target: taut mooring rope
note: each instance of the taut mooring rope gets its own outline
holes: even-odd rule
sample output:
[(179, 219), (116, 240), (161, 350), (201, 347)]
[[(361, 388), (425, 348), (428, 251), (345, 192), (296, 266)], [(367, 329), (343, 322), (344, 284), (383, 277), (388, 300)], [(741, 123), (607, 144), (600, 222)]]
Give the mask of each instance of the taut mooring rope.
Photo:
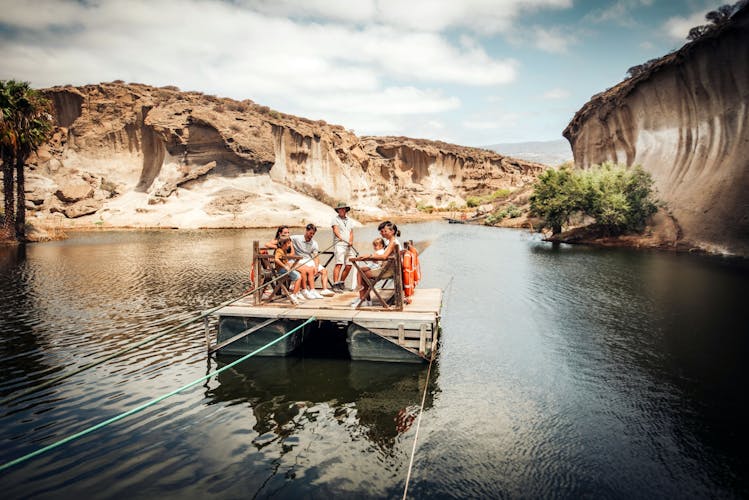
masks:
[[(258, 290), (263, 288), (285, 277), (281, 275), (266, 282), (243, 293), (238, 297), (222, 303), (209, 310), (202, 313), (196, 317), (186, 320), (179, 324), (161, 332), (155, 334), (128, 347), (115, 352), (99, 360), (88, 363), (70, 372), (63, 374), (0, 400), (0, 404), (5, 404), (35, 392), (101, 364), (114, 358), (120, 356), (188, 325), (209, 316), (218, 310), (242, 299)], [(291, 270), (295, 270), (302, 265), (302, 258)], [(333, 247), (333, 244), (322, 252), (324, 252)]]
[(97, 430), (117, 421), (141, 411), (198, 383), (208, 379), (226, 370), (231, 368), (269, 347), (275, 344), (316, 319), (314, 316), (313, 316), (300, 325), (278, 338), (225, 366), (171, 392), (149, 401), (137, 407), (106, 420), (40, 449), (6, 463), (0, 466), (0, 472), (60, 446)]
[(406, 499), (413, 466), (421, 421), (424, 410), (425, 402), (428, 389), (431, 369), (434, 358), (432, 354), (429, 365), (423, 394), (417, 422), (413, 445), (404, 488), (403, 499)]
[[(403, 500), (407, 499), (407, 494), (414, 461), (421, 420), (424, 410), (425, 402), (429, 384), (431, 369), (435, 357), (435, 353), (433, 350), (430, 360), (426, 380), (417, 422), (413, 445), (404, 488)], [(451, 277), (445, 289), (445, 296), (447, 296), (447, 292), (451, 287), (454, 277)]]

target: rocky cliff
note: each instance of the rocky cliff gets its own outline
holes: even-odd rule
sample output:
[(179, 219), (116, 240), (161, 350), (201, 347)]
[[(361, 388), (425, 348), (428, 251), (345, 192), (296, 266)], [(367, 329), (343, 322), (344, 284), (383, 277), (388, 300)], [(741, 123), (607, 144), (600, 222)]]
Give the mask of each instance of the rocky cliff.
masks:
[(645, 71), (594, 97), (576, 114), (564, 132), (572, 147), (576, 165), (583, 168), (609, 160), (630, 165), (640, 164), (653, 175), (661, 200), (667, 202), (667, 209), (680, 229), (673, 244), (719, 253), (749, 256), (749, 9), (744, 7), (722, 26), (677, 51), (658, 60)]
[(241, 102), (168, 87), (156, 88), (145, 85), (114, 82), (80, 87), (57, 87), (45, 90), (53, 103), (57, 128), (51, 141), (32, 159), (27, 178), (29, 221), (40, 225), (54, 221), (63, 227), (124, 226), (209, 227), (269, 226), (312, 221), (326, 225), (333, 214), (330, 205), (335, 200), (348, 200), (362, 217), (376, 217), (415, 211), (418, 204), (440, 206), (464, 203), (464, 197), (503, 188), (517, 188), (532, 182), (544, 166), (507, 157), (490, 151), (402, 137), (359, 137), (342, 127), (280, 113), (247, 100)]

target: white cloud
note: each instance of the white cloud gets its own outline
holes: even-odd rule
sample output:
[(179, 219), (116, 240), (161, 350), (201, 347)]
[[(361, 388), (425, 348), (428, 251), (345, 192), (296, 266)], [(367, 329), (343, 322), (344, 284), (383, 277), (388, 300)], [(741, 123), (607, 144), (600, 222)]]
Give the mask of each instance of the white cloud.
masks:
[(455, 109), (460, 106), (460, 100), (455, 97), (444, 97), (439, 91), (418, 89), (413, 87), (389, 87), (382, 90), (368, 93), (350, 93), (346, 94), (332, 93), (319, 97), (306, 105), (312, 109), (334, 109), (349, 113), (361, 113), (379, 115), (398, 115), (438, 113)]
[(701, 25), (707, 24), (705, 17), (706, 11), (700, 11), (692, 14), (687, 17), (672, 17), (665, 22), (663, 26), (663, 30), (667, 35), (676, 40), (685, 40), (691, 28)]
[(593, 10), (584, 17), (586, 21), (598, 23), (614, 22), (620, 25), (632, 27), (638, 24), (631, 12), (641, 7), (648, 7), (653, 4), (653, 0), (619, 0), (608, 6)]
[(558, 88), (553, 88), (543, 93), (542, 96), (543, 99), (552, 100), (566, 99), (571, 95), (569, 91), (564, 89)]
[(509, 113), (500, 113), (495, 115), (490, 118), (475, 117), (471, 119), (466, 120), (461, 123), (464, 128), (474, 130), (498, 130), (516, 126), (521, 114), (508, 112)]
[(444, 130), (446, 127), (445, 123), (441, 121), (437, 120), (430, 120), (425, 123), (425, 125), (429, 128), (435, 130)]
[(559, 29), (547, 29), (539, 27), (535, 27), (534, 32), (535, 41), (534, 43), (537, 48), (546, 52), (553, 53), (563, 54), (568, 52), (568, 47), (576, 42), (575, 36), (563, 34)]
[(572, 7), (572, 0), (408, 0), (359, 0), (354, 2), (343, 0), (270, 0), (259, 2), (255, 0), (246, 0), (240, 3), (247, 7), (267, 14), (324, 20), (332, 20), (363, 24), (381, 24), (409, 30), (436, 32), (452, 28), (460, 28), (484, 34), (494, 34), (503, 32), (510, 28), (514, 20), (524, 12), (532, 12), (544, 8), (555, 8), (559, 9)]
[[(101, 77), (128, 68), (143, 82), (169, 80), (178, 85), (203, 82), (215, 85), (214, 91), (245, 89), (245, 93), (308, 91), (330, 89), (372, 91), (386, 78), (471, 85), (496, 85), (512, 81), (516, 76), (515, 61), (492, 59), (478, 43), (455, 45), (437, 33), (402, 31), (392, 27), (375, 25), (360, 27), (333, 24), (301, 23), (288, 19), (268, 16), (221, 2), (162, 0), (158, 2), (135, 1), (124, 3), (115, 1), (94, 5), (46, 0), (34, 0), (33, 9), (24, 9), (21, 3), (13, 3), (4, 17), (8, 25), (33, 31), (7, 46), (4, 53), (15, 60), (13, 68), (5, 65), (5, 71), (21, 71), (21, 75), (39, 86), (59, 83), (60, 73), (49, 71), (50, 66), (65, 66), (76, 78), (68, 83), (100, 81)], [(35, 62), (24, 65), (18, 53), (34, 51)], [(38, 17), (28, 10), (49, 13)], [(54, 36), (44, 29), (55, 25)], [(59, 10), (60, 16), (48, 14)]]
[(338, 21), (353, 23), (365, 23), (370, 22), (376, 18), (377, 8), (375, 0), (358, 0), (354, 2), (349, 0), (242, 0), (237, 3), (248, 9), (265, 14), (284, 17), (309, 18), (321, 20)]

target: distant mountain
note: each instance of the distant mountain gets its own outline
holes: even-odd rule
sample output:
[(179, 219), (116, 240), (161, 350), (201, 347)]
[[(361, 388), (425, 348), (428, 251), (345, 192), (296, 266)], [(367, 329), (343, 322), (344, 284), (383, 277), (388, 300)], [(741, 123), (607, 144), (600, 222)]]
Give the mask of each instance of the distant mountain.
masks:
[(501, 154), (528, 161), (531, 161), (552, 166), (557, 166), (567, 161), (572, 161), (573, 157), (569, 143), (563, 139), (551, 141), (541, 141), (510, 143), (502, 143), (485, 146), (486, 149), (492, 150)]

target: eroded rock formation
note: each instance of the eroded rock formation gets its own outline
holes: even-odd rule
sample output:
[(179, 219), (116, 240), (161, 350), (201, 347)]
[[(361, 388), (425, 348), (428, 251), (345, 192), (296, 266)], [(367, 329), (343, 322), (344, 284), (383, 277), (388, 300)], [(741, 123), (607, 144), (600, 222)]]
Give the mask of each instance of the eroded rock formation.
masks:
[(729, 22), (700, 39), (659, 60), (646, 71), (592, 98), (574, 117), (564, 132), (572, 147), (576, 165), (582, 167), (609, 161), (641, 165), (653, 175), (661, 199), (680, 228), (675, 244), (717, 253), (749, 255), (749, 8), (743, 7)]
[(543, 169), (541, 165), (505, 157), (495, 152), (403, 137), (358, 137), (344, 128), (277, 112), (248, 100), (240, 102), (191, 92), (182, 92), (173, 87), (156, 88), (145, 85), (115, 82), (81, 87), (56, 87), (45, 91), (54, 104), (57, 129), (51, 141), (32, 159), (27, 186), (31, 222), (44, 222), (53, 217), (63, 218), (63, 226), (152, 226), (185, 227), (266, 226), (283, 223), (298, 224), (311, 220), (327, 225), (333, 200), (348, 199), (361, 215), (375, 216), (416, 210), (417, 204), (444, 206), (452, 202), (462, 204), (466, 196), (500, 189), (526, 186)]

